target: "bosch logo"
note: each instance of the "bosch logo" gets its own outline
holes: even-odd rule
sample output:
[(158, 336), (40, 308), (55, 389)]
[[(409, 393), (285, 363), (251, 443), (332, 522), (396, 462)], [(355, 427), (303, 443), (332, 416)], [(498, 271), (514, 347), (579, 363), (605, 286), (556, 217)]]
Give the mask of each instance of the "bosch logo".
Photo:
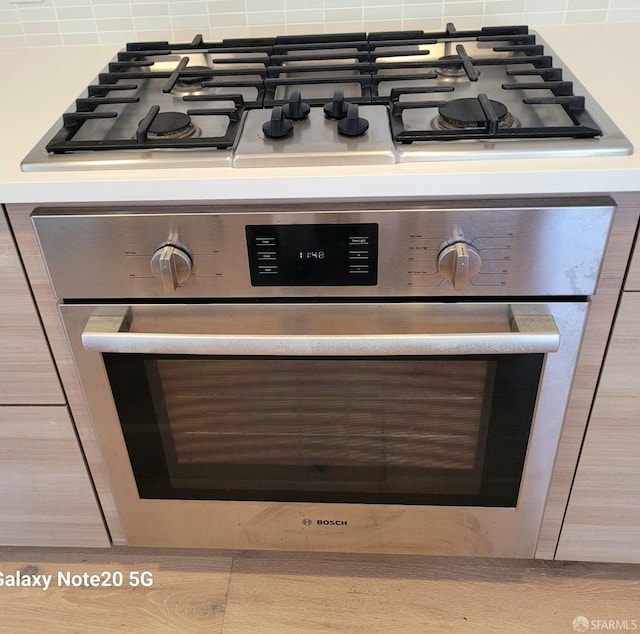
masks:
[(318, 519), (314, 520), (307, 518), (302, 519), (302, 524), (305, 526), (312, 526), (312, 525), (329, 527), (330, 526), (348, 526), (348, 521), (344, 520), (340, 520)]

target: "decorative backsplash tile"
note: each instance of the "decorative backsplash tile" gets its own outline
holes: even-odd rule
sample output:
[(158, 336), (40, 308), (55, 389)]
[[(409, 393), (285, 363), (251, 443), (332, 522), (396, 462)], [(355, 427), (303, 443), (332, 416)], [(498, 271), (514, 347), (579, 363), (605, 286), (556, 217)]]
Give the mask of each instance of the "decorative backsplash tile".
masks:
[(472, 28), (492, 24), (528, 24), (534, 27), (543, 24), (623, 22), (640, 21), (640, 0), (171, 0), (0, 0), (0, 47), (99, 44), (143, 40), (190, 41), (197, 32), (212, 40), (230, 37), (267, 36), (285, 34), (413, 29), (440, 30), (450, 20), (459, 28)]

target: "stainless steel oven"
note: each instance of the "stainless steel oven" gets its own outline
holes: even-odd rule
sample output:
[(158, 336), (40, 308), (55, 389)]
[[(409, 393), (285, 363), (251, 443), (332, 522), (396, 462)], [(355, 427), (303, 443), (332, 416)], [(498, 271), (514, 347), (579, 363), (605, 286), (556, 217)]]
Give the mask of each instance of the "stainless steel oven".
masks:
[(38, 208), (32, 215), (129, 544), (136, 545), (477, 554), (525, 557), (533, 555), (589, 302), (596, 287), (614, 209), (610, 199), (449, 202), (282, 204)]

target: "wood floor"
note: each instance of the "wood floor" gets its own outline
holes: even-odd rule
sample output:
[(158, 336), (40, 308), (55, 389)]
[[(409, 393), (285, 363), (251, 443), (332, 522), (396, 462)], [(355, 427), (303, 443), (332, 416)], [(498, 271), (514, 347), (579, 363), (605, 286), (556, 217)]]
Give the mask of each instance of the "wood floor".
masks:
[[(485, 633), (498, 634), (575, 632), (574, 619), (585, 616), (590, 630), (619, 631), (640, 630), (640, 566), (480, 559), (283, 553), (270, 552), (164, 551), (139, 549), (96, 550), (0, 548), (0, 633), (184, 633), (234, 634), (345, 633)], [(51, 574), (50, 586), (14, 586), (12, 582), (43, 584)], [(92, 583), (112, 583), (112, 587), (90, 587)]]

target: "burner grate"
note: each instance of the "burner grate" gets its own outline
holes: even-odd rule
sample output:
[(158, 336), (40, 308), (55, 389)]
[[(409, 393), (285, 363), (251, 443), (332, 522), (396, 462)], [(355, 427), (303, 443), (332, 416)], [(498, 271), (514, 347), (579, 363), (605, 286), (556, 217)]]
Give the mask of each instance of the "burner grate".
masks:
[[(126, 138), (105, 138), (99, 134), (93, 136), (89, 130), (86, 138), (78, 139), (78, 134), (86, 123), (119, 118), (122, 114), (115, 111), (97, 110), (98, 106), (115, 105), (140, 105), (140, 99), (135, 97), (130, 98), (98, 97), (83, 98), (76, 101), (77, 111), (63, 115), (63, 127), (46, 146), (47, 151), (54, 153), (97, 150), (105, 151), (112, 150), (166, 149), (187, 148), (210, 148), (223, 149), (230, 148), (236, 140), (245, 106), (243, 95), (190, 95), (182, 97), (183, 103), (198, 102), (211, 107), (197, 108), (186, 108), (184, 115), (191, 117), (214, 117), (222, 121), (215, 129), (225, 128), (221, 133), (187, 137), (175, 136), (150, 136), (148, 132), (158, 114), (167, 114), (156, 104), (144, 112), (140, 111), (139, 119), (128, 134), (128, 125), (123, 126)], [(100, 83), (93, 92), (109, 92), (106, 85)], [(138, 85), (126, 85), (124, 89), (128, 90), (137, 89)]]
[[(400, 103), (399, 99), (410, 91), (393, 89), (391, 97), (391, 119), (392, 135), (397, 142), (405, 144), (420, 141), (441, 141), (495, 139), (534, 139), (568, 137), (581, 138), (592, 138), (601, 135), (600, 129), (584, 110), (573, 112), (572, 118), (574, 125), (561, 126), (529, 127), (518, 126), (512, 127), (500, 127), (499, 118), (487, 94), (482, 93), (477, 96), (480, 108), (484, 115), (485, 123), (479, 126), (475, 125), (467, 128), (453, 129), (446, 128), (415, 130), (410, 130), (405, 127), (403, 116), (407, 111), (422, 109), (437, 109), (447, 107), (448, 101), (419, 101), (407, 103)], [(545, 100), (546, 106), (552, 103), (567, 106), (567, 100), (575, 97), (558, 98), (553, 101)], [(413, 94), (422, 93), (422, 89), (416, 89)], [(566, 111), (571, 112), (570, 106)]]

